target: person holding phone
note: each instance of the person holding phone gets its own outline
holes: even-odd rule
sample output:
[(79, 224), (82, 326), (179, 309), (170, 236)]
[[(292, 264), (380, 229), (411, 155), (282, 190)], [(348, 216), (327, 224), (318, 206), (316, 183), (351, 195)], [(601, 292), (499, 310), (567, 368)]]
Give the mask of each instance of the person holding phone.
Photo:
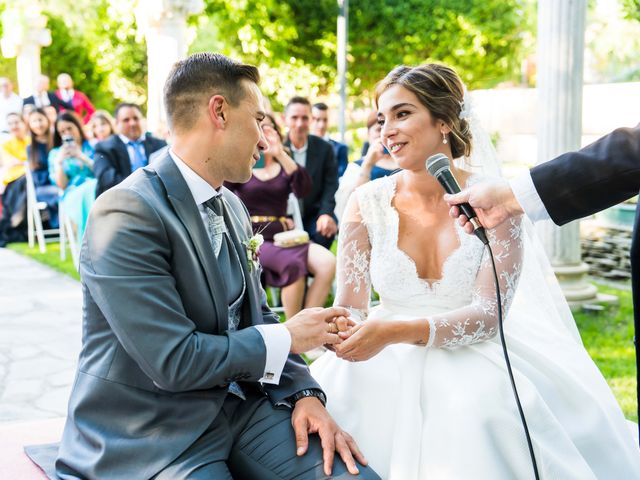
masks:
[[(332, 253), (321, 245), (311, 242), (285, 248), (274, 244), (274, 235), (281, 232), (294, 230), (293, 220), (286, 216), (289, 194), (293, 193), (298, 198), (303, 198), (312, 190), (312, 180), (305, 168), (294, 161), (282, 143), (282, 137), (274, 118), (267, 113), (261, 125), (269, 146), (255, 165), (251, 179), (246, 183), (224, 183), (227, 187), (240, 197), (247, 207), (251, 216), (253, 232), (263, 234), (264, 242), (260, 249), (260, 263), (263, 269), (263, 281), (269, 286), (281, 288), (282, 302), (286, 317), (290, 318), (303, 308), (320, 307), (324, 305), (334, 277), (336, 261)], [(309, 274), (313, 276), (313, 282), (306, 289), (306, 279)]]
[(90, 208), (95, 198), (96, 182), (93, 171), (93, 162), (94, 150), (84, 134), (81, 122), (74, 112), (64, 111), (58, 115), (55, 123), (54, 136), (54, 147), (49, 153), (48, 159), (50, 180), (61, 190), (60, 202), (63, 206), (65, 214), (69, 217), (76, 229), (78, 241), (82, 239)]

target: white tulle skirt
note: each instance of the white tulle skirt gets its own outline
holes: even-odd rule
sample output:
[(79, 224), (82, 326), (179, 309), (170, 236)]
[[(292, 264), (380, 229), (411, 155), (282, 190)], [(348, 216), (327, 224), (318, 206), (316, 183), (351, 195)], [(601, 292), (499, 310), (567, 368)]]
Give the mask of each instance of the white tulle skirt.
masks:
[[(498, 337), (491, 341), (450, 350), (403, 345), (391, 345), (367, 362), (348, 363), (328, 352), (312, 364), (311, 371), (327, 394), (329, 411), (343, 429), (352, 434), (372, 466), (384, 479), (397, 480), (469, 480), (517, 480), (534, 478), (530, 458)], [(582, 346), (568, 337), (558, 338), (537, 325), (535, 315), (515, 320), (512, 315), (524, 315), (513, 308), (505, 331), (516, 382), (533, 441), (541, 478), (548, 480), (591, 479), (640, 479), (640, 452), (630, 424), (625, 419), (606, 382)], [(402, 308), (389, 309), (381, 305), (370, 311), (369, 318), (405, 320), (429, 314)]]

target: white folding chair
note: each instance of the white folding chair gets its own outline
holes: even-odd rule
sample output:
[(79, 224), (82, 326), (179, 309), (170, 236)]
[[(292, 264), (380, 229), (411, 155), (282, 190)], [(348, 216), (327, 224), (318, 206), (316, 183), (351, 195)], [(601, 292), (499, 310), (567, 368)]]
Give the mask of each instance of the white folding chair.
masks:
[(26, 194), (27, 196), (27, 212), (28, 242), (31, 249), (35, 244), (35, 238), (37, 238), (40, 252), (45, 254), (46, 250), (46, 242), (58, 240), (60, 233), (60, 229), (43, 229), (41, 213), (47, 208), (46, 202), (38, 202), (33, 177), (28, 161), (25, 164)]
[(76, 237), (72, 222), (69, 216), (67, 216), (63, 205), (60, 201), (58, 211), (60, 227), (60, 254), (63, 261), (66, 257), (66, 244), (68, 242), (73, 264), (78, 270), (79, 266), (79, 248), (77, 244)]

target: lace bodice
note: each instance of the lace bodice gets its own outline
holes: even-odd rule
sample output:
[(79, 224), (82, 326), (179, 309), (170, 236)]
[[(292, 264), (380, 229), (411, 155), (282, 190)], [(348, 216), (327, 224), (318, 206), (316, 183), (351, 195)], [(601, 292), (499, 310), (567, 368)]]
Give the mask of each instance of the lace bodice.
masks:
[[(497, 306), (492, 266), (484, 246), (473, 236), (467, 235), (453, 219), (460, 243), (443, 264), (441, 280), (429, 281), (419, 278), (416, 266), (412, 258), (398, 248), (399, 214), (392, 204), (398, 175), (394, 175), (364, 184), (350, 197), (340, 229), (337, 277), (338, 290), (335, 304), (351, 308), (367, 316), (372, 285), (379, 296), (384, 307), (404, 313), (414, 312), (417, 316), (426, 311), (430, 327), (428, 346), (451, 348), (491, 339), (497, 332)], [(521, 269), (523, 245), (519, 218), (488, 232), (498, 271), (503, 309), (505, 317), (514, 295)]]

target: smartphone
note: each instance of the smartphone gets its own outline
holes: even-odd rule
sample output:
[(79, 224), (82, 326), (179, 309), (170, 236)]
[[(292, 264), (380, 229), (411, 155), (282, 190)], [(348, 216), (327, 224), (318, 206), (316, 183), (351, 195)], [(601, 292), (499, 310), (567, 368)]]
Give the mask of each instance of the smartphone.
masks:
[(390, 154), (387, 148), (383, 145), (383, 155), (388, 155)]
[(262, 152), (260, 152), (260, 156), (258, 160), (253, 167), (254, 169), (263, 168), (264, 168), (265, 164), (264, 156)]

